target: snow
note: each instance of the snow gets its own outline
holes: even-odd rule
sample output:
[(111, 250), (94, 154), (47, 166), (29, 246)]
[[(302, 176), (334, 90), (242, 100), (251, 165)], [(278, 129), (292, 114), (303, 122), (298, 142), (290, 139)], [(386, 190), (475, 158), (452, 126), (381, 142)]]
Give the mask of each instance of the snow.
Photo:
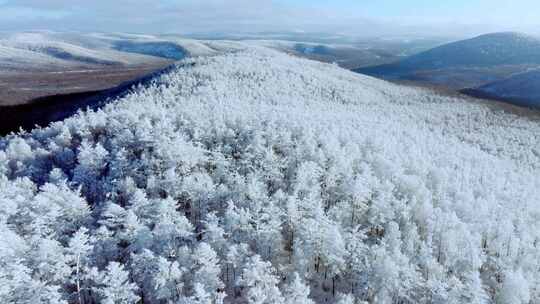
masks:
[(9, 66), (16, 67), (22, 65), (42, 64), (45, 65), (61, 64), (62, 61), (43, 54), (38, 53), (27, 50), (23, 50), (11, 47), (5, 46), (0, 45), (0, 65), (5, 66)]
[(351, 45), (346, 44), (328, 43), (320, 44), (322, 43), (305, 42), (301, 41), (281, 40), (242, 40), (242, 44), (243, 43), (256, 46), (261, 46), (275, 49), (280, 50), (295, 50), (298, 46), (311, 47), (311, 48), (324, 47), (334, 49), (344, 49), (357, 50), (361, 51), (367, 49), (364, 47), (355, 47)]
[[(344, 44), (325, 44), (295, 41), (269, 40), (247, 40), (239, 41), (217, 40), (200, 40), (190, 39), (175, 35), (147, 35), (116, 33), (86, 33), (34, 32), (24, 32), (20, 33), (7, 33), (0, 36), (0, 48), (10, 49), (10, 54), (5, 51), (0, 53), (0, 68), (5, 67), (24, 69), (55, 67), (60, 68), (70, 68), (95, 65), (137, 65), (155, 62), (160, 59), (179, 60), (187, 56), (193, 57), (214, 55), (228, 52), (241, 50), (247, 46), (262, 46), (300, 55), (322, 55), (331, 58), (340, 57), (333, 52), (348, 52), (349, 57), (367, 52), (364, 48), (359, 48)], [(9, 64), (15, 60), (18, 64)], [(375, 58), (379, 58), (374, 54), (370, 54)]]
[[(286, 40), (244, 40), (240, 41), (222, 40), (198, 40), (186, 38), (176, 35), (149, 35), (114, 33), (86, 33), (36, 32), (22, 32), (24, 33), (6, 34), (0, 36), (0, 46), (20, 50), (18, 57), (29, 57), (27, 65), (19, 64), (19, 68), (48, 67), (47, 60), (59, 68), (66, 67), (97, 65), (136, 65), (153, 62), (161, 58), (176, 60), (189, 56), (193, 57), (214, 55), (228, 52), (241, 50), (246, 46), (262, 46), (303, 56), (308, 56), (312, 55), (325, 57), (327, 61), (340, 61), (336, 58), (343, 57), (344, 64), (357, 64), (368, 61), (370, 57), (375, 60), (380, 59), (378, 55), (365, 47), (358, 47), (347, 44), (331, 43), (318, 43)], [(0, 55), (0, 68), (7, 65), (13, 56), (4, 56)], [(30, 60), (31, 52), (44, 56)]]
[[(0, 238), (14, 245), (0, 252), (0, 298), (17, 303), (36, 290), (27, 286), (48, 286), (47, 291), (62, 299), (75, 297), (76, 283), (86, 284), (78, 295), (95, 302), (145, 297), (144, 303), (217, 301), (225, 296), (225, 303), (288, 303), (284, 296), (294, 296), (299, 303), (324, 302), (415, 303), (489, 303), (501, 298), (523, 303), (540, 301), (540, 220), (540, 122), (455, 97), (440, 96), (431, 91), (395, 85), (330, 65), (298, 58), (265, 48), (234, 42), (205, 42), (206, 46), (221, 53), (182, 60), (175, 69), (97, 111), (87, 111), (45, 128), (0, 139)], [(51, 269), (61, 269), (66, 277), (50, 277)], [(73, 252), (83, 259), (74, 264)], [(511, 294), (518, 284), (519, 293)]]
[(72, 68), (78, 66), (103, 65), (136, 65), (147, 63), (157, 62), (158, 58), (121, 52), (112, 49), (103, 43), (99, 43), (89, 39), (85, 39), (81, 36), (71, 35), (63, 35), (51, 33), (18, 33), (16, 34), (7, 35), (2, 39), (0, 39), (0, 68), (10, 67), (16, 69), (29, 69), (55, 67), (58, 68)]

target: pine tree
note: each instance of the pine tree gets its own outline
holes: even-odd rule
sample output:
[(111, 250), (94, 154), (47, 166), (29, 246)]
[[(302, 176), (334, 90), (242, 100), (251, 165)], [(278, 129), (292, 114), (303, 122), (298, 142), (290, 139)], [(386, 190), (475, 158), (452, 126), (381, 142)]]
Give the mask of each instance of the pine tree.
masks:
[(217, 293), (213, 296), (206, 291), (204, 287), (200, 284), (195, 284), (194, 291), (192, 296), (183, 298), (179, 303), (186, 304), (224, 304), (225, 294), (223, 293)]
[(57, 285), (47, 284), (46, 283), (32, 278), (32, 270), (19, 263), (13, 263), (4, 266), (2, 269), (2, 273), (0, 276), (0, 298), (6, 303), (11, 303), (32, 304), (36, 303), (41, 304), (68, 304), (61, 292), (61, 287)]
[(223, 288), (224, 286), (220, 278), (221, 271), (219, 258), (211, 246), (203, 242), (201, 242), (193, 252), (193, 264), (194, 268), (192, 269), (193, 279), (193, 284), (199, 284), (204, 287), (207, 292), (212, 295), (218, 290)]
[(300, 277), (297, 273), (294, 273), (292, 282), (286, 288), (283, 295), (286, 303), (293, 304), (314, 304), (315, 302), (309, 298), (310, 288), (303, 283)]
[(241, 244), (237, 245), (234, 245), (230, 247), (228, 252), (226, 256), (226, 261), (227, 263), (225, 273), (226, 279), (227, 277), (228, 286), (233, 288), (232, 294), (236, 295), (236, 289), (237, 285), (239, 276), (241, 273), (242, 268), (247, 262), (251, 254), (250, 250), (246, 244)]
[(74, 171), (73, 181), (82, 186), (83, 192), (91, 203), (103, 200), (104, 196), (104, 192), (102, 190), (102, 184), (100, 181), (107, 165), (109, 153), (100, 143), (94, 144), (84, 140), (79, 148), (78, 159), (78, 164)]
[(141, 301), (148, 303), (158, 302), (155, 286), (154, 278), (158, 272), (158, 258), (152, 251), (145, 249), (141, 252), (136, 254), (132, 254), (130, 258), (131, 262), (130, 267), (133, 279), (140, 288)]
[(244, 288), (244, 299), (250, 303), (259, 304), (277, 304), (285, 302), (278, 287), (279, 279), (274, 274), (274, 270), (270, 263), (262, 261), (259, 256), (256, 255), (250, 258), (243, 271), (243, 274), (239, 281), (239, 285)]
[(218, 255), (223, 256), (225, 251), (227, 247), (227, 242), (225, 230), (221, 227), (219, 217), (214, 213), (209, 213), (206, 217), (204, 223), (204, 227), (202, 240), (211, 246), (216, 251)]
[(89, 270), (90, 258), (91, 251), (93, 247), (91, 240), (88, 234), (89, 230), (83, 227), (84, 228), (79, 229), (70, 240), (67, 250), (72, 272), (71, 275), (71, 282), (76, 286), (76, 296), (79, 304), (84, 304), (84, 293), (88, 286), (83, 286), (84, 278), (87, 274)]
[(136, 293), (138, 288), (136, 284), (129, 281), (129, 274), (122, 265), (116, 262), (112, 262), (107, 266), (106, 270), (98, 273), (95, 279), (96, 283), (94, 290), (99, 296), (101, 303), (110, 304), (125, 304), (136, 303), (141, 299)]
[(500, 289), (497, 294), (497, 303), (514, 304), (526, 304), (531, 302), (530, 294), (529, 285), (523, 274), (521, 270), (511, 271), (506, 272), (502, 285)]
[(174, 302), (178, 301), (183, 296), (183, 272), (184, 272), (176, 261), (171, 262), (161, 256), (157, 260), (157, 271), (154, 275), (153, 280), (154, 291), (158, 300), (162, 300)]

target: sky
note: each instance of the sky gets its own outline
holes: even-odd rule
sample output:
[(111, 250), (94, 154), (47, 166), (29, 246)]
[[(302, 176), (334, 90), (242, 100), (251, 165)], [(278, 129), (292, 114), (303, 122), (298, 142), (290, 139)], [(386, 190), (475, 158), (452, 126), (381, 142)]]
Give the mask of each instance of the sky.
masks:
[(179, 33), (234, 32), (238, 33), (272, 31), (332, 32), (355, 35), (394, 35), (404, 34), (433, 35), (468, 34), (512, 30), (533, 33), (540, 32), (540, 1), (535, 0), (325, 0), (121, 0), (0, 0), (0, 30), (108, 31), (147, 33)]

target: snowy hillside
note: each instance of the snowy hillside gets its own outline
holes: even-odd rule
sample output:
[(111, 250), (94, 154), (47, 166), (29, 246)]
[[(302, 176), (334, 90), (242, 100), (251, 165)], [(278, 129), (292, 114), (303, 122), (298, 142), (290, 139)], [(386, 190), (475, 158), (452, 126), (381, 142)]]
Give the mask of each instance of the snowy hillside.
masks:
[(258, 303), (510, 303), (538, 303), (540, 299), (540, 122), (456, 98), (437, 96), (431, 92), (397, 86), (322, 63), (296, 58), (264, 48), (249, 47), (232, 53), (182, 60), (176, 69), (97, 112), (85, 112), (44, 129), (0, 139), (0, 298), (7, 303), (250, 303)]
[(60, 69), (89, 66), (128, 66), (160, 63), (165, 59), (178, 60), (188, 56), (197, 56), (215, 54), (218, 50), (212, 49), (213, 45), (221, 46), (219, 42), (205, 42), (179, 38), (165, 39), (149, 35), (105, 34), (93, 33), (89, 34), (46, 32), (23, 32), (0, 35), (0, 70), (22, 70), (49, 69), (53, 68)]
[(80, 66), (111, 65), (134, 65), (157, 62), (160, 58), (139, 55), (116, 51), (105, 44), (87, 39), (81, 39), (82, 36), (76, 37), (77, 39), (70, 40), (70, 35), (62, 35), (50, 33), (18, 33), (4, 36), (0, 41), (0, 50), (10, 50), (5, 52), (0, 51), (0, 69), (14, 69), (18, 70), (33, 69), (45, 69), (53, 67), (60, 68), (67, 68)]
[(351, 44), (325, 44), (308, 42), (294, 41), (270, 40), (246, 40), (241, 42), (243, 43), (258, 46), (263, 46), (291, 54), (301, 57), (328, 63), (334, 63), (338, 64), (342, 67), (349, 69), (355, 69), (363, 66), (376, 65), (392, 61), (396, 59), (397, 55), (390, 50), (383, 50), (376, 48), (375, 41), (371, 47)]
[(534, 107), (540, 107), (540, 70), (536, 69), (530, 71), (514, 75), (506, 79), (487, 84), (471, 91), (473, 92), (494, 98), (505, 100), (507, 100), (524, 105)]
[(59, 66), (65, 64), (62, 60), (43, 54), (24, 49), (20, 49), (9, 46), (1, 45), (0, 43), (0, 67), (3, 69), (18, 69), (22, 67), (26, 67), (28, 68), (37, 64), (38, 64), (46, 68), (54, 66)]
[(310, 42), (303, 40), (309, 38), (301, 35), (295, 40), (262, 39), (265, 37), (236, 37), (232, 35), (231, 40), (224, 39), (218, 40), (191, 39), (176, 35), (150, 35), (118, 33), (80, 33), (40, 31), (36, 32), (6, 33), (0, 32), (0, 48), (10, 48), (12, 54), (0, 53), (0, 69), (31, 69), (37, 67), (45, 69), (56, 66), (60, 68), (71, 67), (75, 65), (131, 65), (148, 64), (160, 59), (177, 60), (187, 57), (206, 56), (241, 49), (246, 45), (262, 46), (290, 53), (298, 56), (329, 63), (336, 63), (343, 67), (350, 69), (393, 62), (411, 53), (415, 53), (441, 43), (436, 41), (424, 40), (400, 41), (383, 41), (376, 39), (353, 42), (346, 40)]

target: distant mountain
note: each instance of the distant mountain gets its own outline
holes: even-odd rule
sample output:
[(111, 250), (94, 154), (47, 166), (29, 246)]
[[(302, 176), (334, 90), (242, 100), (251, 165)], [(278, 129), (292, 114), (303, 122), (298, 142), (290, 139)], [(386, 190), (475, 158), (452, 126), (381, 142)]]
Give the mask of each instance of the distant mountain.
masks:
[(462, 90), (462, 92), (473, 96), (491, 98), (510, 102), (526, 106), (540, 108), (540, 69), (536, 69), (531, 71), (526, 72), (515, 75), (503, 80), (497, 81), (475, 88)]
[(391, 62), (398, 59), (397, 51), (395, 52), (390, 51), (386, 52), (378, 49), (372, 49), (361, 46), (346, 44), (326, 44), (297, 41), (273, 40), (247, 40), (242, 43), (271, 48), (280, 51), (297, 56), (328, 63), (336, 63), (345, 68), (350, 69), (355, 69), (375, 63), (380, 64)]
[(375, 38), (349, 42), (345, 41), (333, 43), (312, 42), (301, 40), (294, 41), (290, 40), (260, 39), (245, 40), (241, 42), (271, 48), (301, 57), (328, 63), (336, 63), (342, 67), (353, 70), (369, 66), (391, 63), (413, 54), (429, 49), (446, 41), (442, 39), (387, 39)]
[(407, 80), (420, 81), (437, 85), (443, 85), (458, 88), (473, 87), (504, 79), (512, 74), (525, 71), (532, 66), (540, 65), (540, 39), (520, 33), (507, 32), (482, 35), (475, 38), (459, 41), (443, 45), (407, 58), (395, 63), (359, 69), (358, 72), (382, 78), (393, 80)]

